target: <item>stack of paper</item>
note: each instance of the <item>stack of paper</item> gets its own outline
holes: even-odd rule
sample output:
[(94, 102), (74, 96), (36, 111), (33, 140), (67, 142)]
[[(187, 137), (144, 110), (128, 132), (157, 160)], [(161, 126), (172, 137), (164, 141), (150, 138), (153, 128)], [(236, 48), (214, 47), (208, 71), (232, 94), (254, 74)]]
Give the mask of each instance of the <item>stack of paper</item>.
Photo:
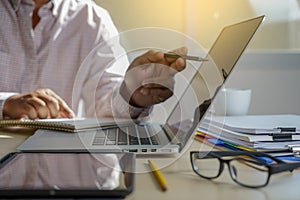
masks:
[(203, 134), (208, 135), (214, 138), (222, 140), (231, 144), (247, 148), (261, 150), (274, 150), (287, 149), (287, 145), (300, 144), (300, 115), (248, 115), (246, 116), (211, 116), (204, 118), (198, 130), (199, 134)]

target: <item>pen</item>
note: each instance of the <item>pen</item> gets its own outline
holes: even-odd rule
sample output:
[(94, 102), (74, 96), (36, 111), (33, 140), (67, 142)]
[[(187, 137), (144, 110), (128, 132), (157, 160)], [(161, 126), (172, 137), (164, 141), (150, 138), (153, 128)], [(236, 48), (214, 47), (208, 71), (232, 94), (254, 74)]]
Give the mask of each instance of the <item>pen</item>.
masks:
[(167, 183), (161, 172), (159, 171), (155, 164), (152, 160), (148, 160), (148, 162), (151, 168), (153, 173), (159, 184), (162, 190), (165, 191), (167, 190)]
[(164, 53), (164, 57), (174, 58), (178, 58), (180, 57), (187, 60), (200, 61), (200, 62), (203, 61), (208, 61), (208, 59), (200, 57), (194, 56), (185, 55), (170, 53)]

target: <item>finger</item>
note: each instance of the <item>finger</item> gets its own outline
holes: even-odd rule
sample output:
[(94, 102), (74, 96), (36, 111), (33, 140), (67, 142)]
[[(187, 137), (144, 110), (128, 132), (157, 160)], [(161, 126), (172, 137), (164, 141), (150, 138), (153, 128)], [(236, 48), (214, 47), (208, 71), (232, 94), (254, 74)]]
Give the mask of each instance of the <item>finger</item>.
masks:
[(173, 89), (175, 81), (173, 77), (171, 76), (167, 76), (169, 77), (160, 77), (150, 78), (146, 80), (143, 81), (142, 86), (146, 88), (166, 88)]
[(26, 95), (17, 95), (13, 97), (11, 97), (5, 101), (5, 103), (3, 111), (3, 116), (7, 119), (20, 119), (25, 117), (30, 119), (34, 119), (38, 118), (38, 115), (35, 108), (32, 105), (28, 104)]
[(20, 114), (20, 115), (15, 118), (17, 119), (29, 119), (28, 115), (24, 114)]
[[(151, 85), (155, 87), (141, 87), (139, 90), (140, 93), (145, 96), (150, 95), (154, 96), (155, 95), (160, 95), (161, 92), (162, 96), (164, 96), (164, 94), (167, 94), (166, 97), (168, 96), (168, 97), (172, 95), (174, 90), (173, 85), (169, 87), (166, 87), (162, 85), (156, 84), (158, 85), (154, 84)], [(146, 86), (148, 86), (147, 84)]]
[(149, 88), (141, 87), (139, 90), (139, 91), (142, 95), (147, 96), (150, 94), (150, 89)]
[(22, 117), (26, 115), (29, 119), (37, 119), (38, 117), (38, 115), (36, 109), (31, 105), (27, 103), (24, 103), (20, 109), (20, 113), (22, 113), (18, 115), (18, 117)]
[(32, 97), (34, 98), (27, 99), (27, 104), (28, 104), (34, 107), (39, 118), (44, 119), (49, 117), (49, 110), (46, 104), (43, 100), (36, 97)]
[(155, 83), (146, 83), (144, 84), (143, 82), (142, 86), (145, 88), (151, 89), (152, 88), (165, 88), (165, 86), (161, 85), (163, 84)]
[(42, 96), (41, 98), (44, 100), (46, 105), (48, 109), (49, 114), (51, 118), (57, 118), (59, 113), (60, 107), (59, 102), (55, 97), (51, 96), (47, 95), (49, 96)]
[[(45, 106), (43, 107), (47, 108), (47, 117), (52, 118), (56, 118), (58, 115), (59, 110), (59, 106), (58, 102), (54, 96), (53, 98), (52, 92), (53, 94), (52, 90), (48, 89), (39, 89), (35, 94), (36, 98), (39, 98), (43, 103), (44, 104), (39, 106)], [(43, 112), (41, 111), (42, 116), (45, 117)], [(32, 104), (36, 106), (36, 107), (39, 105)]]
[(52, 119), (53, 118), (57, 118), (59, 114), (59, 108), (60, 110), (59, 102), (54, 98), (52, 98), (50, 102), (47, 102), (48, 108)]
[(145, 64), (150, 63), (157, 63), (166, 64), (165, 61), (164, 56), (162, 52), (156, 52), (152, 50), (149, 51), (142, 55), (138, 57), (133, 61), (133, 65), (136, 66)]
[(70, 118), (64, 113), (66, 112), (59, 111), (58, 116), (58, 118)]
[(161, 52), (152, 52), (154, 53), (150, 53), (147, 58), (151, 63), (160, 63), (165, 64), (164, 59), (165, 61), (164, 56), (165, 55)]
[[(178, 71), (178, 72), (183, 70), (184, 69), (186, 64), (186, 60), (180, 57), (178, 58), (170, 58), (166, 57), (167, 62), (169, 62), (171, 67), (177, 71)], [(174, 54), (183, 55), (187, 55), (187, 51), (188, 51), (186, 47), (181, 47), (181, 48), (174, 50), (171, 52), (170, 53)]]
[(152, 96), (152, 103), (155, 104), (161, 103), (167, 100), (168, 99), (160, 96)]
[(64, 115), (65, 117), (63, 118), (73, 118), (75, 117), (75, 113), (69, 108), (65, 102), (61, 102), (60, 106), (61, 104), (62, 106), (60, 108), (60, 113)]
[(169, 89), (168, 88), (162, 89), (157, 88), (153, 89), (149, 89), (149, 95), (153, 96), (157, 96), (162, 98), (165, 99), (166, 99), (172, 96), (173, 94), (173, 92)]
[(185, 69), (186, 64), (186, 60), (182, 58), (178, 58), (175, 63), (175, 64), (174, 68), (171, 63), (172, 68), (176, 69), (178, 72), (183, 71), (181, 70)]
[(165, 88), (166, 89), (159, 89), (155, 88), (157, 89), (145, 89), (147, 90), (147, 94), (141, 92), (145, 99), (148, 98), (146, 99), (151, 99), (152, 104), (154, 104), (162, 102), (166, 100), (172, 96), (173, 94), (174, 93), (170, 90)]
[(157, 104), (162, 102), (165, 101), (158, 96), (152, 96), (152, 100), (153, 104)]
[(167, 88), (161, 85), (157, 85), (157, 87), (143, 87), (139, 88), (139, 92), (143, 95), (146, 96), (151, 95), (151, 91), (154, 91), (155, 89), (158, 90), (164, 90)]
[[(183, 47), (179, 48), (169, 52), (167, 53), (178, 55), (187, 55), (188, 49), (186, 47)], [(178, 58), (165, 57), (168, 62), (173, 62)]]
[[(73, 112), (65, 102), (64, 100), (60, 98), (57, 94), (50, 90), (47, 91), (48, 95), (41, 97), (41, 98), (45, 98), (45, 101), (47, 101), (47, 103), (52, 104), (52, 106), (51, 108), (54, 115), (56, 115), (56, 111), (58, 115), (64, 113), (66, 118), (74, 118), (75, 116), (74, 112)], [(55, 103), (56, 102), (58, 103)], [(54, 105), (55, 104), (57, 105)]]
[(181, 70), (185, 69), (186, 63), (185, 59), (184, 59), (180, 57), (178, 58), (173, 62), (172, 61), (169, 65), (171, 70), (169, 70), (169, 73), (173, 75), (177, 73), (178, 72), (183, 71)]

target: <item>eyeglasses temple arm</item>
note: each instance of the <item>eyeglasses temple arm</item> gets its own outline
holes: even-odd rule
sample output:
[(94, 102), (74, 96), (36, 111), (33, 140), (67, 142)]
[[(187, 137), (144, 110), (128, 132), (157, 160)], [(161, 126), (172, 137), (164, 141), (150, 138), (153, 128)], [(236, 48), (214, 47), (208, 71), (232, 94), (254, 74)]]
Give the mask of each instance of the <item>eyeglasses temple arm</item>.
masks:
[(282, 172), (286, 171), (290, 171), (291, 172), (295, 169), (300, 167), (300, 163), (280, 163), (278, 164), (270, 165), (270, 173), (273, 174)]

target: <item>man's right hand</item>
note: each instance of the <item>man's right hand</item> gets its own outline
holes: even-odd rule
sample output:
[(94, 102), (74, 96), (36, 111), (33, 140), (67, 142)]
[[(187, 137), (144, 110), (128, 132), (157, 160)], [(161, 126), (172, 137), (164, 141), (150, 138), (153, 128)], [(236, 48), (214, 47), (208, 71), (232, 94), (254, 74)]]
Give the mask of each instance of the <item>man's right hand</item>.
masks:
[(64, 100), (63, 100), (54, 92), (50, 89), (40, 89), (33, 91), (26, 94), (21, 94), (12, 96), (5, 101), (3, 108), (3, 119), (19, 119), (23, 118), (36, 119), (41, 118), (39, 119), (54, 118), (74, 118), (75, 116), (74, 112), (71, 110)]

